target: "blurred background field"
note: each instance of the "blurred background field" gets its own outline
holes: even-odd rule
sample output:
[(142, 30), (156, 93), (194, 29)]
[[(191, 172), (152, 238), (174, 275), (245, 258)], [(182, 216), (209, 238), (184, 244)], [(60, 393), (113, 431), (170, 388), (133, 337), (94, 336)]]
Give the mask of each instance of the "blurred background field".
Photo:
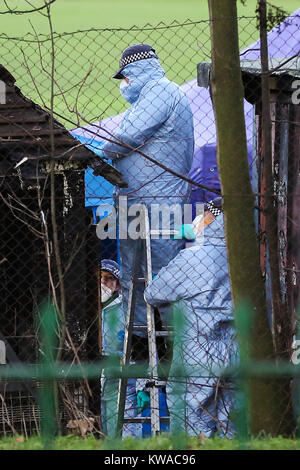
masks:
[[(51, 6), (51, 14), (55, 36), (54, 44), (55, 54), (55, 88), (54, 109), (60, 115), (58, 119), (70, 129), (114, 115), (125, 110), (127, 105), (119, 94), (119, 82), (110, 78), (118, 66), (121, 52), (129, 45), (139, 42), (151, 43), (158, 53), (162, 64), (169, 78), (176, 81), (179, 85), (196, 77), (196, 66), (199, 61), (210, 61), (210, 36), (207, 0), (154, 0), (147, 2), (136, 0), (58, 0)], [(44, 107), (50, 106), (51, 42), (49, 38), (49, 26), (46, 18), (39, 13), (22, 15), (0, 15), (1, 22), (0, 45), (1, 62), (17, 80), (17, 85), (26, 96)], [(254, 17), (255, 0), (248, 0), (246, 7), (239, 2), (239, 15), (247, 16), (239, 20), (241, 49), (254, 42), (259, 37)], [(290, 11), (296, 9), (298, 1), (290, 0), (282, 6)], [(11, 7), (20, 8), (21, 1), (8, 2)], [(272, 0), (275, 5), (282, 5), (282, 1)], [(5, 10), (5, 2), (1, 1), (1, 11)], [(35, 5), (42, 5), (41, 1), (35, 0)], [(23, 10), (26, 4), (22, 2)]]
[[(156, 24), (160, 22), (184, 21), (188, 19), (194, 21), (205, 20), (209, 18), (207, 0), (154, 0), (150, 2), (143, 0), (56, 0), (52, 7), (53, 23), (56, 32), (74, 31), (79, 29), (100, 28), (142, 26), (147, 23)], [(24, 16), (6, 15), (2, 19), (1, 32), (11, 35), (21, 36), (30, 31), (29, 17), (40, 33), (48, 33), (47, 21), (39, 13)], [(256, 0), (247, 0), (245, 6), (238, 0), (238, 11), (240, 16), (254, 16)], [(299, 0), (273, 0), (269, 3), (283, 8), (290, 12), (295, 11), (299, 6)], [(12, 7), (24, 8), (25, 2), (21, 0), (8, 0), (8, 4)], [(5, 10), (4, 1), (0, 0), (1, 10)], [(31, 4), (41, 4), (41, 0), (33, 0)]]
[[(136, 0), (58, 0), (50, 7), (55, 37), (54, 43), (55, 53), (55, 77), (56, 81), (54, 105), (55, 111), (66, 119), (57, 117), (69, 129), (113, 115), (125, 110), (127, 105), (119, 92), (119, 82), (110, 78), (117, 68), (121, 52), (130, 44), (144, 42), (152, 44), (155, 48), (168, 77), (180, 84), (195, 78), (197, 62), (210, 60), (210, 32), (208, 18), (207, 0), (153, 0), (149, 2)], [(0, 51), (1, 62), (14, 76), (23, 94), (44, 107), (49, 106), (50, 96), (51, 42), (49, 38), (49, 26), (45, 17), (38, 13), (22, 15), (1, 15)], [(240, 50), (252, 43), (258, 38), (255, 16), (255, 0), (247, 0), (245, 7), (238, 1), (239, 15), (245, 17), (240, 19)], [(273, 4), (283, 7), (291, 13), (298, 7), (298, 0), (272, 0)], [(15, 0), (7, 3), (12, 7), (25, 8), (26, 3)], [(34, 0), (35, 5), (42, 5), (41, 0)], [(5, 6), (2, 0), (0, 10), (4, 12)]]

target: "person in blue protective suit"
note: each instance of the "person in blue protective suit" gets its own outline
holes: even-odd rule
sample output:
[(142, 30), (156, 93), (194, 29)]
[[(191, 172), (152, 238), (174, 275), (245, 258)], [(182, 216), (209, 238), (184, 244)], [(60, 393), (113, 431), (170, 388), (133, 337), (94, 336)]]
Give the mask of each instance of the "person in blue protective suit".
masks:
[[(130, 212), (135, 204), (145, 204), (148, 209), (151, 228), (153, 221), (151, 207), (163, 203), (171, 208), (170, 224), (167, 220), (167, 229), (174, 230), (174, 211), (180, 218), (180, 212), (184, 204), (189, 202), (190, 190), (189, 184), (156, 164), (157, 162), (183, 176), (187, 176), (191, 167), (194, 149), (193, 115), (188, 100), (178, 85), (168, 80), (153, 47), (146, 44), (136, 44), (127, 48), (122, 54), (119, 68), (112, 78), (121, 80), (120, 91), (125, 100), (131, 105), (126, 112), (119, 128), (114, 137), (105, 136), (112, 140), (103, 144), (101, 156), (110, 160), (121, 173), (128, 184), (128, 188), (116, 188), (114, 197), (119, 217), (121, 212), (119, 196), (125, 197), (128, 211), (127, 224), (128, 228), (137, 215)], [(184, 239), (173, 240), (159, 236), (151, 240), (152, 274), (157, 274), (161, 267), (169, 262), (184, 246)], [(127, 310), (127, 302), (136, 240), (129, 236), (123, 238), (120, 236), (121, 284), (125, 311)], [(138, 287), (134, 323), (138, 326), (146, 326), (146, 307), (143, 295), (143, 287)], [(90, 163), (96, 175), (100, 162), (95, 158)], [(159, 219), (159, 229), (164, 229), (161, 213)], [(135, 336), (147, 336), (141, 331), (134, 331)], [(145, 263), (141, 261), (140, 266), (142, 275), (145, 269)], [(142, 156), (139, 151), (152, 158), (154, 163)]]
[[(119, 282), (120, 270), (118, 265), (115, 261), (108, 259), (101, 260), (101, 293), (102, 315), (102, 355), (105, 357), (121, 357), (123, 352), (123, 347), (125, 324), (125, 317), (122, 305), (122, 298), (120, 294), (120, 286)], [(109, 373), (104, 369), (101, 380), (101, 415), (102, 429), (105, 435), (111, 437), (115, 437), (117, 416), (117, 406), (119, 379), (109, 377)], [(136, 393), (136, 383), (135, 379), (129, 379), (127, 386), (125, 412), (125, 417), (134, 417), (138, 413)], [(142, 433), (141, 424), (129, 423), (124, 425), (123, 432), (123, 436), (141, 437)]]
[[(235, 405), (234, 383), (219, 372), (237, 359), (237, 346), (233, 318), (230, 283), (220, 198), (206, 204), (203, 218), (194, 243), (179, 253), (167, 266), (163, 267), (145, 291), (145, 298), (148, 303), (168, 310), (170, 317), (182, 313), (182, 325), (175, 332), (172, 362), (168, 380), (167, 399), (171, 420), (171, 431), (181, 430), (193, 435), (203, 434), (208, 437), (215, 435), (231, 437), (234, 431), (230, 415)], [(178, 377), (178, 366), (182, 366), (188, 377)], [(201, 368), (201, 374), (196, 375), (190, 372), (193, 367)]]

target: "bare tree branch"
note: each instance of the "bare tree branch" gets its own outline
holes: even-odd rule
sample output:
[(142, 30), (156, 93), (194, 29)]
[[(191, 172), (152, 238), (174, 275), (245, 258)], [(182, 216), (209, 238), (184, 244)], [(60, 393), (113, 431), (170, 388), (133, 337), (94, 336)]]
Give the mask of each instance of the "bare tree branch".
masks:
[[(7, 0), (3, 0), (5, 5), (7, 9), (6, 11), (0, 11), (0, 15), (9, 14), (25, 14), (29, 13), (40, 12), (45, 9), (46, 9), (52, 4), (57, 0), (49, 0), (49, 2), (45, 2), (45, 4), (44, 5), (39, 7), (35, 7), (30, 10), (21, 10), (13, 9), (8, 5), (8, 1)], [(26, 1), (29, 5), (31, 5), (30, 2)]]

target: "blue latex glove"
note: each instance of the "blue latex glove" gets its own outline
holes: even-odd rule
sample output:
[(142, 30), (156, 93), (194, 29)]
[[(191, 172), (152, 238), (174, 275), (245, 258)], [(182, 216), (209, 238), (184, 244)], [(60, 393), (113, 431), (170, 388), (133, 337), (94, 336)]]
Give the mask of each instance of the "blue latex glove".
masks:
[(137, 394), (137, 401), (138, 413), (141, 413), (144, 409), (149, 407), (150, 401), (150, 395), (148, 392), (142, 391), (138, 391)]
[(194, 232), (191, 224), (184, 224), (175, 228), (179, 233), (175, 235), (174, 235), (173, 239), (175, 240), (184, 238), (188, 240), (195, 240), (196, 236)]

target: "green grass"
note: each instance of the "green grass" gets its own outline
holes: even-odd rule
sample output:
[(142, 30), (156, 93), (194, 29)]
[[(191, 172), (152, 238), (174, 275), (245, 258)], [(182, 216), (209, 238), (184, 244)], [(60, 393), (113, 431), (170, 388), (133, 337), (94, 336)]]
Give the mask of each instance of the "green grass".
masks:
[[(209, 17), (207, 0), (151, 0), (151, 2), (144, 0), (56, 0), (52, 7), (53, 22), (55, 31), (59, 32), (72, 31), (80, 29), (116, 27), (130, 27), (134, 25), (142, 26), (147, 23), (170, 22), (174, 20), (185, 21), (188, 17), (195, 22)], [(21, 36), (31, 30), (29, 18), (41, 33), (48, 33), (47, 21), (39, 13), (25, 15), (6, 15), (5, 20), (1, 25), (2, 33)], [(299, 8), (299, 0), (271, 0), (272, 5), (280, 6), (291, 12)], [(256, 0), (247, 0), (245, 6), (238, 0), (238, 9), (239, 15), (254, 15)], [(14, 0), (8, 0), (12, 8), (17, 5), (19, 9), (26, 9), (25, 2), (18, 2)], [(35, 5), (42, 5), (42, 0), (34, 0)], [(0, 1), (1, 10), (5, 9), (2, 1)]]
[[(183, 21), (189, 18), (195, 21), (202, 19), (208, 19), (208, 8), (206, 0), (151, 0), (151, 2), (143, 0), (56, 0), (51, 9), (53, 18), (54, 28), (57, 32), (74, 31), (80, 29), (116, 27), (130, 27), (134, 25), (142, 26), (148, 23), (158, 23), (161, 21), (170, 22), (176, 19), (177, 20)], [(9, 34), (14, 33), (22, 35), (32, 29), (29, 23), (29, 17), (38, 27), (39, 32), (47, 33), (48, 29), (47, 20), (37, 13), (35, 14), (11, 17), (2, 27), (2, 31)], [(10, 5), (16, 5), (16, 1), (11, 0)], [(41, 5), (42, 0), (36, 0), (35, 3)]]
[[(144, 440), (139, 439), (127, 438), (122, 441), (118, 440), (114, 441), (102, 440), (98, 440), (91, 436), (85, 438), (81, 438), (73, 435), (60, 437), (55, 440), (53, 450), (111, 450), (115, 449), (124, 450), (170, 450), (175, 449), (170, 438), (164, 435), (153, 438), (144, 439)], [(274, 438), (250, 439), (242, 448), (247, 450), (300, 450), (300, 441), (296, 439), (287, 439), (280, 437)], [(235, 439), (231, 440), (218, 438), (208, 439), (203, 439), (189, 437), (187, 443), (187, 449), (192, 450), (237, 450), (241, 449), (240, 443)], [(43, 450), (43, 444), (39, 437), (32, 437), (27, 439), (22, 436), (2, 438), (0, 441), (0, 450)]]
[[(54, 105), (56, 112), (77, 123), (73, 125), (59, 118), (68, 128), (76, 127), (85, 124), (85, 120), (93, 122), (105, 117), (114, 115), (125, 110), (127, 105), (119, 92), (119, 82), (110, 78), (117, 68), (121, 51), (129, 45), (138, 42), (146, 42), (154, 45), (169, 78), (181, 84), (195, 77), (197, 63), (204, 60), (210, 61), (210, 36), (207, 0), (153, 0), (149, 2), (138, 0), (57, 0), (52, 7), (53, 29), (59, 33), (97, 28), (93, 31), (86, 31), (71, 35), (60, 35), (55, 37), (55, 76), (56, 80)], [(49, 76), (51, 43), (46, 36), (39, 36), (40, 48), (29, 23), (29, 19), (38, 34), (48, 34), (49, 30), (46, 19), (38, 13), (27, 15), (1, 15), (1, 31), (12, 37), (22, 38), (27, 32), (26, 41), (8, 39), (0, 34), (0, 50), (1, 62), (16, 78), (17, 84), (26, 96), (43, 106), (49, 106), (50, 98), (50, 81)], [(240, 29), (240, 49), (254, 42), (258, 37), (255, 19), (241, 19), (239, 23)], [(238, 1), (239, 15), (254, 16), (255, 0), (248, 0), (245, 7)], [(273, 0), (273, 4), (282, 5), (291, 12), (297, 8), (298, 0), (281, 1)], [(175, 20), (179, 23), (186, 22), (187, 18), (199, 24), (187, 24), (176, 27)], [(9, 4), (20, 7), (21, 2), (11, 0)], [(157, 27), (160, 22), (173, 26), (168, 28), (161, 24)], [(41, 0), (34, 0), (36, 5), (41, 5)], [(81, 116), (77, 122), (76, 110)], [(4, 10), (3, 0), (0, 8)]]

